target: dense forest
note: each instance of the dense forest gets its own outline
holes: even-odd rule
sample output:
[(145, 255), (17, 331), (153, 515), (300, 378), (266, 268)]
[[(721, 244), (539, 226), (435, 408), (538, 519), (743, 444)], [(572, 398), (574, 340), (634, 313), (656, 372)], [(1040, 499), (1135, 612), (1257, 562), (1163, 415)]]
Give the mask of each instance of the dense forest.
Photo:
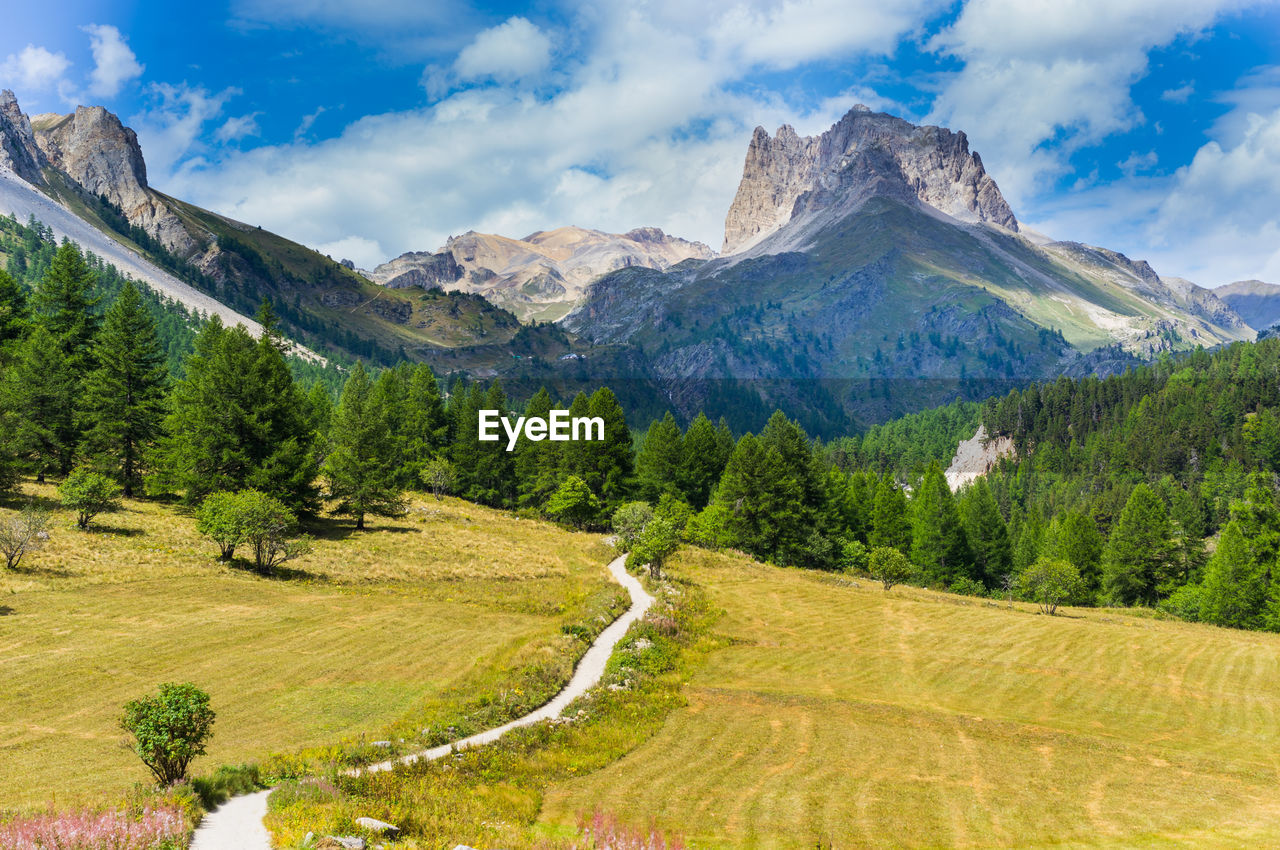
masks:
[[(196, 509), (215, 494), (260, 493), (303, 521), (326, 511), (355, 519), (401, 513), (408, 490), (427, 490), (547, 517), (583, 528), (615, 529), (622, 544), (657, 553), (678, 542), (735, 548), (776, 563), (814, 569), (870, 572), (887, 585), (904, 580), (976, 595), (1022, 595), (1051, 608), (1060, 603), (1152, 606), (1186, 618), (1245, 628), (1280, 629), (1280, 508), (1275, 497), (1280, 451), (1280, 339), (1172, 358), (1110, 378), (1061, 379), (979, 403), (960, 403), (896, 420), (858, 435), (822, 444), (778, 411), (757, 434), (735, 434), (701, 414), (683, 426), (670, 413), (633, 435), (624, 408), (608, 387), (558, 400), (543, 388), (522, 407), (525, 417), (546, 417), (554, 407), (603, 421), (604, 440), (565, 442), (521, 438), (514, 447), (478, 440), (479, 410), (510, 411), (502, 386), (454, 380), (447, 388), (427, 365), (403, 363), (370, 373), (359, 363), (343, 373), (343, 387), (292, 370), (269, 302), (258, 316), (269, 332), (262, 337), (182, 314), (66, 242), (57, 248), (37, 224), (23, 229), (10, 220), (2, 233), (10, 272), (0, 272), (0, 488), (12, 488), (23, 475), (63, 478), (92, 471), (134, 497), (176, 495)], [(972, 435), (979, 424), (1013, 440), (1017, 451), (983, 479), (953, 494), (942, 471), (959, 441)]]

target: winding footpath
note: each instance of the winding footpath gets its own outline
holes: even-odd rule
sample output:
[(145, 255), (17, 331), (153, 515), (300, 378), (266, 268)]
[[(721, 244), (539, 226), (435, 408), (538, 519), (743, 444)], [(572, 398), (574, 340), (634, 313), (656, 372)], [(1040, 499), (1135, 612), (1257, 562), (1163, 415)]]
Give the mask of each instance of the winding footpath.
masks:
[[(357, 776), (365, 772), (375, 773), (390, 770), (400, 764), (411, 764), (420, 760), (436, 760), (458, 749), (480, 746), (493, 742), (509, 731), (558, 717), (570, 703), (583, 695), (600, 681), (613, 650), (632, 625), (645, 615), (655, 600), (625, 568), (625, 556), (620, 556), (607, 566), (611, 576), (629, 592), (631, 607), (599, 635), (579, 662), (569, 683), (549, 702), (537, 710), (497, 728), (484, 731), (452, 743), (349, 771), (349, 775)], [(232, 798), (205, 817), (195, 832), (190, 850), (271, 850), (270, 837), (262, 822), (267, 810), (268, 790)]]

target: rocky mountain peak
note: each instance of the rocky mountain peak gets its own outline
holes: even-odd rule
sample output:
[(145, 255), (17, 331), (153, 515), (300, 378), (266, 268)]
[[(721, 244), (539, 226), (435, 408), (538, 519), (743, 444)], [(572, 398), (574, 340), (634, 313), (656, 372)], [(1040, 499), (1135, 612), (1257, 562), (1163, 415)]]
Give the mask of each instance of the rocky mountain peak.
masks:
[(854, 197), (863, 198), (876, 194), (916, 200), (961, 221), (971, 223), (988, 222), (1016, 232), (1019, 224), (992, 178), (987, 174), (977, 153), (970, 152), (965, 134), (934, 126), (918, 126), (886, 113), (876, 113), (860, 103), (819, 137), (801, 137), (790, 125), (782, 125), (773, 137), (762, 127), (756, 127), (749, 145), (740, 186), (726, 218), (723, 255), (748, 249), (784, 226), (803, 211), (811, 214)]
[(117, 116), (100, 106), (78, 106), (73, 114), (66, 115), (48, 114), (36, 116), (32, 121), (36, 142), (49, 163), (63, 172), (91, 195), (103, 197), (120, 208), (131, 224), (141, 227), (179, 255), (189, 256), (201, 247), (175, 213), (149, 186), (145, 161), (135, 132), (124, 125)]
[(0, 92), (0, 169), (9, 170), (28, 182), (37, 185), (43, 185), (45, 181), (41, 171), (43, 158), (35, 140), (30, 120), (21, 110), (13, 92), (7, 89)]

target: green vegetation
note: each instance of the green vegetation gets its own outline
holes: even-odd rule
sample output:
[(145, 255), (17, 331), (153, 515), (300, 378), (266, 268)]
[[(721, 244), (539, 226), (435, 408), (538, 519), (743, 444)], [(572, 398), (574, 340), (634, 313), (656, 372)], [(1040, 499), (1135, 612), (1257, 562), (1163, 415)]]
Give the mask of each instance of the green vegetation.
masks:
[(205, 754), (206, 744), (213, 733), (213, 725), (216, 715), (210, 704), (209, 695), (190, 683), (162, 683), (155, 694), (127, 702), (120, 723), (121, 728), (132, 737), (134, 750), (162, 787), (169, 786), (186, 778), (189, 765), (193, 759)]
[(618, 760), (557, 783), (544, 796), (539, 818), (545, 832), (559, 835), (592, 809), (615, 812), (625, 823), (681, 834), (694, 846), (1023, 847), (1267, 847), (1280, 839), (1271, 813), (1280, 802), (1280, 775), (1270, 753), (1278, 733), (1270, 718), (1280, 707), (1280, 638), (1078, 608), (1043, 617), (1034, 606), (1000, 604), (910, 588), (885, 591), (838, 576), (760, 566), (740, 558), (686, 548), (668, 570), (673, 580), (698, 586), (709, 608), (720, 611), (715, 648), (687, 676), (681, 699), (660, 729)]
[(92, 519), (101, 513), (118, 510), (121, 505), (119, 498), (122, 489), (109, 478), (99, 473), (82, 468), (74, 470), (59, 486), (58, 494), (63, 506), (76, 514), (76, 526), (82, 530), (88, 529)]

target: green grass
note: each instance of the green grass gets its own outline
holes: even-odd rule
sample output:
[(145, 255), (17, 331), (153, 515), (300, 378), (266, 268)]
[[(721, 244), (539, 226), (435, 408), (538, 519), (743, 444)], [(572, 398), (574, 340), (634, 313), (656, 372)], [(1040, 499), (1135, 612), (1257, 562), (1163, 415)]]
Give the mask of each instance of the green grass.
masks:
[[(160, 681), (191, 680), (209, 692), (218, 717), (208, 755), (194, 765), (197, 772), (280, 753), (375, 740), (422, 718), (460, 722), (483, 707), (491, 715), (523, 707), (511, 693), (532, 679), (556, 688), (586, 644), (563, 633), (563, 626), (596, 624), (622, 605), (622, 594), (602, 569), (607, 556), (596, 539), (453, 500), (426, 500), (401, 519), (379, 522), (367, 533), (355, 534), (348, 523), (320, 523), (314, 553), (290, 565), (292, 579), (271, 579), (215, 561), (216, 548), (196, 535), (193, 519), (174, 508), (149, 502), (126, 502), (124, 511), (99, 517), (94, 532), (79, 532), (65, 512), (55, 515), (50, 545), (13, 572), (0, 571), (0, 759), (0, 808), (109, 799), (148, 777), (140, 762), (122, 746), (116, 722), (124, 702), (152, 690)], [(26, 495), (49, 501), (53, 487), (27, 483)], [(0, 509), (2, 520), (18, 505), (14, 500)]]
[(1070, 847), (1275, 846), (1280, 840), (1280, 760), (1280, 637), (1074, 609), (1052, 618), (1014, 607), (909, 588), (884, 592), (875, 584), (763, 566), (706, 552), (685, 552), (679, 572), (702, 585), (712, 606), (726, 611), (717, 627), (725, 641), (690, 677), (682, 693), (688, 704), (674, 711), (657, 734), (605, 769), (558, 784), (548, 792), (540, 816), (547, 828), (564, 828), (596, 807), (684, 834), (697, 846)]

